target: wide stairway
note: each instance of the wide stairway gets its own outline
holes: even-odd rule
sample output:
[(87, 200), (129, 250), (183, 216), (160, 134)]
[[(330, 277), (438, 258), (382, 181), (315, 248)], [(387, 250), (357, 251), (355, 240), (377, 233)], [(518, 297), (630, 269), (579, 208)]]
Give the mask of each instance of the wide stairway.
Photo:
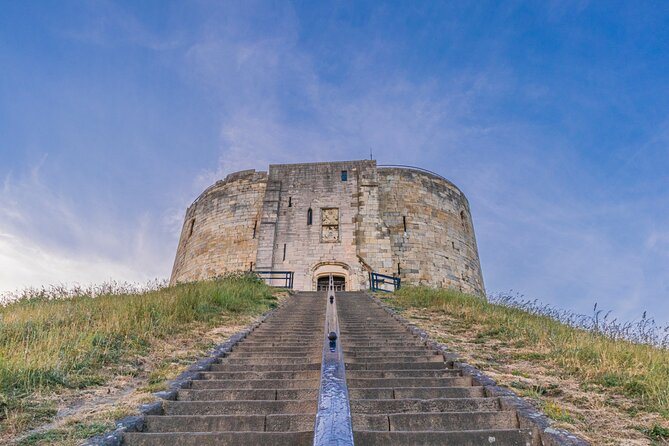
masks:
[[(200, 374), (187, 389), (179, 390), (176, 401), (163, 401), (163, 415), (145, 416), (144, 431), (124, 434), (123, 444), (134, 446), (173, 445), (277, 445), (314, 445), (314, 429), (318, 405), (325, 330), (326, 293), (299, 292), (290, 297), (286, 303), (209, 370)], [(473, 385), (471, 377), (465, 376), (438, 352), (429, 348), (364, 293), (341, 292), (335, 297), (337, 310), (340, 332), (336, 343), (343, 351), (354, 441), (356, 445), (538, 446), (542, 443), (532, 429), (521, 429), (515, 411), (503, 410), (498, 398), (486, 396), (484, 388)], [(349, 440), (317, 441), (319, 445), (352, 445)]]
[(502, 411), (499, 399), (486, 397), (483, 387), (473, 386), (471, 378), (463, 376), (461, 372), (445, 361), (441, 353), (429, 349), (416, 337), (365, 294), (349, 292), (337, 294), (339, 324), (341, 332), (340, 340), (344, 354), (355, 445), (452, 445), (465, 446), (474, 445), (535, 446), (541, 444), (530, 429), (520, 429), (515, 411)]
[(326, 307), (324, 293), (303, 293), (297, 294), (255, 330), (230, 353), (192, 383), (191, 388), (180, 390), (176, 401), (164, 401), (164, 415), (146, 416), (144, 432), (124, 434), (124, 445), (142, 446), (157, 445), (311, 445), (318, 398), (323, 342), (324, 316)]

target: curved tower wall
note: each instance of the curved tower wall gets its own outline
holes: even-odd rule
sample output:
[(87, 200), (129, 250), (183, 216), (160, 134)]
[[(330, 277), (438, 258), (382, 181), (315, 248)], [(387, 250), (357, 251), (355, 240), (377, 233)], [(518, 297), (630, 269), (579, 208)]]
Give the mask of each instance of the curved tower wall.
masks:
[(455, 288), (469, 293), (484, 294), (484, 286), (468, 202), (463, 193), (451, 183), (435, 174), (412, 168), (377, 167), (375, 160), (341, 162), (271, 165), (268, 173), (250, 170), (234, 173), (207, 189), (187, 210), (170, 283), (203, 279), (238, 271), (294, 271), (294, 288), (301, 290), (315, 290), (319, 277), (331, 274), (345, 276), (347, 290), (365, 289), (368, 285), (368, 271), (400, 276), (404, 283)]
[(248, 170), (228, 175), (225, 180), (218, 182), (203, 192), (197, 200), (188, 208), (182, 229), (170, 282), (174, 283), (205, 279), (231, 272), (250, 270), (255, 263), (260, 231), (260, 218), (267, 182), (267, 173)]
[(390, 229), (393, 263), (401, 278), (408, 283), (458, 289), (465, 292), (481, 295), (485, 293), (479, 258), (468, 201), (462, 192), (450, 182), (433, 174), (409, 168), (388, 168), (378, 167), (381, 218)]

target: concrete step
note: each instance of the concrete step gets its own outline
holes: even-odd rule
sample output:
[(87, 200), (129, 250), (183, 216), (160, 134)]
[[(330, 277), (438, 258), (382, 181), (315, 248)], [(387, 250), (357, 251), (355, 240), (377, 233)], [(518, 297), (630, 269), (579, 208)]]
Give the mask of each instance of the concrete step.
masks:
[(218, 401), (241, 400), (283, 400), (318, 399), (318, 386), (310, 389), (276, 389), (272, 388), (264, 389), (199, 389), (195, 390), (191, 389), (183, 390), (178, 391), (177, 401)]
[(357, 335), (353, 335), (342, 334), (341, 339), (344, 341), (353, 343), (360, 342), (369, 342), (370, 339), (374, 339), (375, 342), (396, 342), (401, 343), (406, 341), (405, 337), (409, 335), (409, 333), (384, 336), (374, 336), (371, 332), (366, 334)]
[(391, 363), (408, 362), (406, 363), (424, 362), (445, 363), (442, 355), (429, 355), (424, 353), (421, 355), (387, 355), (375, 356), (346, 356), (346, 364), (361, 363)]
[(428, 378), (453, 377), (462, 376), (462, 371), (458, 369), (454, 369), (444, 368), (445, 369), (429, 370), (413, 370), (409, 369), (401, 370), (347, 370), (346, 374), (348, 378), (373, 378), (377, 379), (384, 378), (408, 378), (412, 377), (419, 378)]
[(251, 353), (257, 355), (261, 355), (269, 353), (291, 353), (295, 352), (300, 353), (305, 352), (310, 352), (318, 348), (313, 346), (309, 347), (290, 347), (292, 346), (285, 347), (277, 346), (273, 347), (269, 347), (262, 345), (264, 346), (250, 347), (249, 346), (236, 348), (232, 350), (232, 353)]
[(296, 364), (292, 363), (286, 364), (269, 364), (265, 363), (261, 364), (232, 364), (224, 363), (222, 364), (211, 364), (211, 372), (203, 372), (203, 379), (208, 379), (213, 372), (231, 372), (246, 371), (250, 372), (255, 371), (295, 371), (316, 370), (320, 370), (320, 363), (312, 363)]
[(250, 352), (235, 352), (221, 359), (216, 363), (224, 364), (228, 363), (230, 359), (240, 360), (241, 359), (253, 359), (257, 360), (262, 358), (271, 359), (302, 359), (307, 358), (313, 361), (319, 361), (322, 354), (322, 349), (318, 352), (314, 351), (295, 352), (268, 352), (264, 353)]
[(316, 414), (317, 400), (305, 400), (301, 401), (289, 400), (239, 400), (235, 401), (164, 401), (164, 415), (171, 415), (255, 415), (286, 414), (297, 413)]
[(345, 362), (346, 370), (383, 370), (387, 369), (398, 370), (406, 369), (421, 370), (437, 370), (447, 368), (444, 362), (386, 362), (349, 362), (348, 358), (345, 358)]
[(313, 431), (308, 432), (223, 432), (213, 433), (209, 432), (173, 433), (124, 433), (124, 445), (135, 446), (256, 446), (261, 445), (284, 446), (311, 446), (313, 441)]
[(386, 356), (391, 356), (395, 355), (412, 357), (425, 355), (442, 356), (439, 352), (430, 350), (426, 348), (417, 349), (415, 348), (406, 349), (380, 348), (361, 348), (355, 349), (346, 349), (342, 352), (348, 357), (363, 357)]
[(347, 378), (347, 383), (349, 388), (371, 388), (394, 387), (400, 388), (421, 387), (466, 387), (472, 385), (471, 377), (465, 376), (457, 376), (453, 377), (429, 378), (364, 378)]
[(305, 356), (297, 357), (284, 357), (264, 356), (260, 357), (243, 357), (233, 356), (225, 359), (221, 365), (272, 365), (295, 364), (306, 364), (313, 363), (316, 361), (320, 362), (321, 361), (317, 358)]
[(507, 446), (533, 446), (533, 431), (526, 429), (506, 430), (463, 431), (455, 432), (384, 432), (354, 431), (354, 441), (356, 445), (375, 446), (404, 446), (408, 445), (419, 446), (480, 446), (484, 445)]
[(303, 389), (318, 388), (320, 384), (320, 380), (316, 377), (312, 379), (297, 379), (293, 378), (289, 379), (232, 379), (210, 380), (199, 380), (193, 381), (191, 389), (264, 389), (268, 388), (277, 389)]
[(436, 399), (351, 399), (350, 403), (352, 413), (381, 414), (419, 412), (460, 412), (491, 411), (500, 410), (500, 404), (497, 398), (439, 398)]
[(349, 394), (350, 398), (361, 399), (420, 399), (443, 398), (482, 398), (486, 396), (483, 388), (479, 386), (470, 386), (468, 387), (413, 387), (395, 388), (391, 387), (387, 388), (349, 388)]
[(383, 415), (356, 414), (352, 418), (354, 430), (377, 431), (441, 431), (445, 430), (456, 431), (479, 430), (481, 425), (489, 429), (516, 429), (520, 427), (515, 411), (489, 411), (487, 412), (457, 412), (435, 413), (414, 413)]
[(195, 416), (191, 415), (171, 416), (147, 416), (145, 420), (147, 430), (153, 432), (223, 432), (227, 431), (260, 432), (293, 432), (308, 431), (314, 428), (314, 414), (276, 414), (274, 415), (235, 415)]
[(289, 351), (301, 350), (308, 351), (313, 350), (316, 346), (314, 341), (306, 343), (302, 342), (265, 342), (257, 343), (254, 341), (247, 344), (240, 344), (232, 350), (232, 352), (247, 351)]
[(363, 342), (356, 342), (348, 341), (342, 337), (342, 344), (347, 350), (351, 350), (359, 348), (367, 348), (371, 349), (386, 348), (425, 348), (425, 343), (417, 341), (397, 342), (393, 342), (373, 341), (371, 340)]
[(200, 380), (194, 380), (191, 387), (195, 388), (196, 384), (205, 383), (209, 380), (215, 381), (231, 379), (233, 380), (244, 379), (252, 380), (263, 379), (318, 379), (320, 376), (320, 368), (316, 369), (308, 370), (274, 371), (249, 371), (249, 370), (229, 372), (225, 371), (205, 372), (200, 373)]

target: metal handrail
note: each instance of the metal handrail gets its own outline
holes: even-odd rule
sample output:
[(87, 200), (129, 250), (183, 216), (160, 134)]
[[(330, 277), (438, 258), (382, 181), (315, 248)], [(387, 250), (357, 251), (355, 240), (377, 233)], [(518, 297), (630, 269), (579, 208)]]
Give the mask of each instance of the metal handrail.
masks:
[[(254, 271), (253, 273), (255, 274), (265, 281), (266, 284), (276, 288), (293, 289), (294, 271)], [(276, 285), (272, 282), (276, 280), (283, 281), (283, 285)]]
[[(401, 279), (397, 277), (385, 275), (373, 272), (370, 272), (369, 275), (370, 291), (376, 291), (391, 292), (400, 289), (401, 285)], [(381, 287), (381, 286), (387, 284), (393, 284), (393, 290), (389, 290)]]
[(345, 367), (343, 353), (341, 346), (339, 326), (337, 312), (337, 305), (332, 274), (330, 275), (327, 296), (323, 351), (318, 409), (314, 430), (314, 446), (353, 446), (353, 434), (349, 398), (345, 374)]

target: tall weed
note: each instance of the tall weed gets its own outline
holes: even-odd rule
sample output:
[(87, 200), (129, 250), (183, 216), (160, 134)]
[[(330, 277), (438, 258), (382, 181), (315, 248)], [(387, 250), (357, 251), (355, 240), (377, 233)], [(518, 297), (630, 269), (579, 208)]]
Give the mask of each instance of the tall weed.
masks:
[(422, 287), (406, 287), (396, 292), (388, 303), (399, 308), (425, 308), (441, 311), (472, 327), (482, 327), (481, 342), (488, 338), (496, 338), (532, 346), (540, 359), (556, 365), (565, 373), (623, 394), (633, 399), (644, 408), (669, 416), (669, 345), (666, 328), (656, 326), (652, 319), (645, 317), (639, 322), (630, 324), (610, 320), (596, 308), (592, 317), (583, 316), (545, 306), (537, 302), (507, 295), (495, 295), (487, 300), (455, 291)]

